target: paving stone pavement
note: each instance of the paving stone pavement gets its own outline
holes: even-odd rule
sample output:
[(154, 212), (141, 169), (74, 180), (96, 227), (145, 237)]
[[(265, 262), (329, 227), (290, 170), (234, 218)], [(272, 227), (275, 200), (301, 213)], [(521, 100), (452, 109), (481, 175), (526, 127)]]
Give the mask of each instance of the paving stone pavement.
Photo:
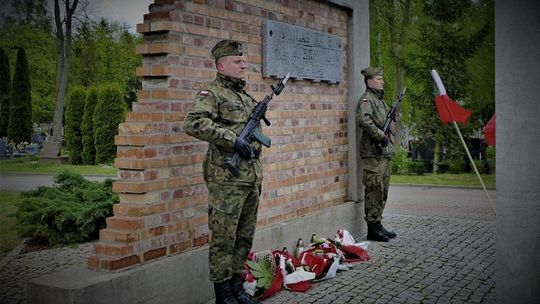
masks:
[[(339, 272), (334, 279), (315, 283), (309, 291), (300, 293), (283, 290), (262, 302), (263, 304), (280, 303), (418, 303), (495, 303), (495, 218), (483, 191), (476, 189), (425, 187), (391, 186), (383, 223), (387, 228), (396, 232), (399, 236), (388, 243), (371, 242), (368, 251), (372, 258), (369, 262), (355, 263), (349, 271)], [(50, 273), (86, 263), (86, 257), (90, 255), (92, 243), (88, 243), (73, 247), (66, 247), (22, 254), (12, 253), (0, 261), (0, 304), (26, 303), (25, 285), (28, 280)], [(360, 242), (364, 236), (354, 236)], [(496, 191), (490, 191), (493, 200)]]
[[(351, 270), (338, 273), (334, 279), (313, 284), (313, 288), (303, 294), (284, 290), (269, 298), (264, 300), (262, 304), (293, 303), (341, 304), (347, 303), (495, 303), (495, 216), (483, 191), (476, 189), (430, 187), (407, 187), (391, 186), (383, 223), (387, 228), (396, 232), (398, 237), (387, 243), (371, 242), (368, 251), (372, 258), (369, 262), (355, 263)], [(491, 198), (494, 199), (495, 191), (489, 191)], [(364, 239), (359, 236), (356, 241)]]
[(26, 283), (30, 280), (48, 274), (60, 271), (76, 265), (85, 265), (87, 257), (91, 255), (92, 243), (85, 243), (77, 246), (57, 248), (53, 249), (31, 252), (23, 254), (16, 254), (16, 250), (10, 255), (5, 257), (0, 264), (0, 303), (5, 304), (18, 304), (27, 303), (26, 298)]
[(494, 303), (494, 267), (495, 261), (494, 222), (462, 219), (421, 217), (405, 215), (387, 215), (385, 219), (385, 225), (391, 227), (399, 236), (388, 243), (371, 242), (367, 250), (372, 258), (370, 262), (355, 263), (351, 270), (338, 273), (334, 279), (312, 284), (312, 289), (305, 293), (282, 291), (274, 296), (263, 301), (264, 304), (277, 303), (415, 303)]

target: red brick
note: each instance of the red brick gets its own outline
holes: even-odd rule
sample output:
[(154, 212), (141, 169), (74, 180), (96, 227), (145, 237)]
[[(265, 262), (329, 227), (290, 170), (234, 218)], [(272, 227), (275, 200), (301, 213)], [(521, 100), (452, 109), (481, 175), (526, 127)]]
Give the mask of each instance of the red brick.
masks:
[(115, 244), (109, 244), (99, 242), (94, 244), (94, 253), (98, 255), (113, 256), (118, 257), (122, 256), (127, 256), (132, 255), (134, 250), (133, 245)]
[(209, 235), (204, 235), (193, 239), (193, 246), (196, 247), (202, 246), (206, 244), (208, 244), (209, 240)]
[(106, 219), (107, 224), (107, 228), (115, 229), (130, 230), (135, 230), (139, 229), (144, 228), (144, 221), (142, 217), (134, 217), (136, 218), (128, 217), (118, 216), (114, 216)]
[(140, 263), (140, 258), (136, 255), (131, 255), (131, 256), (119, 258), (109, 257), (99, 257), (99, 269), (110, 271), (113, 271), (133, 266)]
[(124, 231), (108, 229), (101, 229), (100, 232), (100, 240), (103, 241), (112, 242), (116, 242), (124, 244), (132, 243), (138, 240), (139, 239), (137, 235), (133, 232), (131, 231)]
[(169, 252), (172, 254), (180, 253), (183, 252), (192, 247), (191, 240), (188, 240), (175, 244), (169, 246)]
[(145, 261), (149, 261), (157, 258), (162, 257), (166, 255), (166, 248), (160, 248), (158, 249), (150, 250), (144, 253), (143, 254), (143, 260)]

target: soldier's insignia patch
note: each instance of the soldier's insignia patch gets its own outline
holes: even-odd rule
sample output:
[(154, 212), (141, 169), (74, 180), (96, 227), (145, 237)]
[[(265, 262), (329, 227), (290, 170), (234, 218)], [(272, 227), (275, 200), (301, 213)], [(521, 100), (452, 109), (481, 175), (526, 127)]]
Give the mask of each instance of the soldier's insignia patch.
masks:
[(203, 90), (199, 92), (198, 95), (206, 97), (207, 95), (208, 97), (209, 92), (205, 90)]

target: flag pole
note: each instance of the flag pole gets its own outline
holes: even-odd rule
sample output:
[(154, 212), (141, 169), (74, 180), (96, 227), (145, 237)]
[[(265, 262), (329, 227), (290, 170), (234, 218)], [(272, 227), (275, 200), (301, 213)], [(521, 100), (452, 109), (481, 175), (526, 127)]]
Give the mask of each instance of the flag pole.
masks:
[[(452, 118), (452, 122), (464, 147), (471, 164), (474, 170), (489, 201), (495, 215), (496, 215), (496, 210), (494, 205), (490, 197), (482, 179), (473, 160), (468, 148), (464, 140), (457, 124), (455, 120), (452, 115), (452, 112), (448, 108), (448, 106), (445, 102), (445, 105)], [(438, 74), (436, 70), (432, 70), (431, 73), (434, 80), (439, 91), (439, 95), (445, 95), (446, 91)]]
[(496, 210), (494, 205), (490, 197), (482, 179), (473, 160), (468, 148), (464, 140), (456, 122), (457, 121), (453, 121), (453, 124), (465, 149), (466, 152), (472, 166), (478, 178), (487, 197), (489, 201), (495, 215), (496, 215)]

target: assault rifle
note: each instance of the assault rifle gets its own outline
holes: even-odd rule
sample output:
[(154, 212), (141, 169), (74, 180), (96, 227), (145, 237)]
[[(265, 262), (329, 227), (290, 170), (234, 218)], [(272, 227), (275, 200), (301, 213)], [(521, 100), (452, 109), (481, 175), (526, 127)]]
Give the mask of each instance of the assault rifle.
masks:
[[(389, 136), (391, 132), (390, 128), (390, 124), (394, 121), (395, 121), (395, 117), (397, 113), (398, 108), (405, 94), (406, 88), (406, 86), (400, 93), (397, 97), (397, 99), (393, 105), (391, 109), (387, 115), (386, 120), (382, 128), (382, 130), (386, 136), (390, 139), (390, 136)], [(383, 149), (381, 142), (377, 143), (376, 147), (379, 153), (382, 153)]]
[[(276, 86), (271, 85), (272, 92), (265, 97), (261, 102), (259, 102), (253, 111), (248, 122), (238, 137), (243, 139), (249, 143), (254, 139), (258, 140), (263, 146), (270, 147), (271, 143), (271, 139), (267, 137), (259, 131), (258, 127), (260, 126), (260, 120), (263, 120), (268, 127), (272, 124), (265, 116), (268, 106), (274, 95), (279, 95), (285, 87), (285, 85), (289, 78), (289, 72)], [(236, 151), (231, 159), (226, 159), (222, 165), (223, 168), (227, 168), (235, 177), (239, 177), (239, 164), (241, 157)], [(252, 152), (251, 158), (256, 157)]]

